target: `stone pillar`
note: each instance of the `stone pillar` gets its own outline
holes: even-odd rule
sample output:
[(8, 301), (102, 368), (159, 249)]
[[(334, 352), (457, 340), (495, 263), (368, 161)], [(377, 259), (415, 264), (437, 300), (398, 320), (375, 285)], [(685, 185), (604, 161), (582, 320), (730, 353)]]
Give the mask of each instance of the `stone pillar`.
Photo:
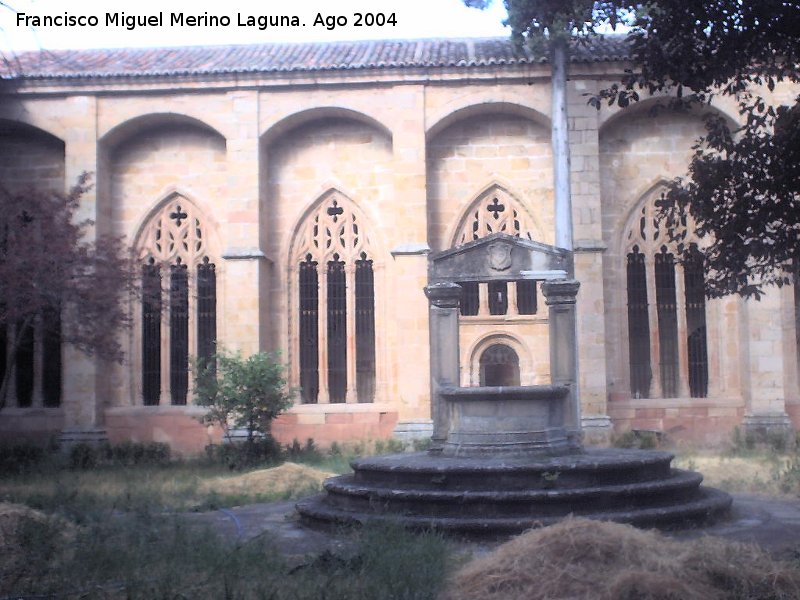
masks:
[(387, 371), (385, 397), (397, 407), (399, 419), (395, 435), (402, 435), (410, 429), (430, 432), (430, 424), (429, 354), (428, 303), (422, 294), (406, 292), (424, 288), (428, 282), (428, 218), (429, 214), (426, 171), (426, 128), (425, 85), (403, 85), (392, 88), (390, 92), (392, 100), (385, 108), (386, 124), (391, 128), (393, 160), (392, 173), (393, 198), (390, 211), (384, 212), (382, 216), (389, 223), (403, 224), (402, 226), (386, 227), (384, 232), (392, 257), (387, 266), (387, 288), (393, 300), (387, 303), (385, 338), (389, 343), (386, 355)]
[(429, 302), (430, 358), (430, 390), (433, 425), (432, 451), (441, 451), (449, 429), (449, 418), (446, 403), (439, 392), (443, 386), (459, 386), (460, 379), (459, 366), (459, 311), (462, 288), (458, 284), (447, 282), (429, 285), (424, 289)]
[(578, 329), (578, 352), (580, 368), (578, 383), (581, 400), (581, 423), (584, 442), (594, 445), (607, 445), (611, 440), (612, 425), (608, 413), (608, 388), (606, 372), (608, 358), (606, 352), (607, 345), (605, 289), (603, 262), (606, 249), (602, 226), (601, 175), (599, 155), (599, 111), (586, 103), (586, 95), (590, 90), (585, 79), (573, 79), (568, 82), (569, 143), (571, 166), (571, 195), (574, 237), (574, 278), (581, 282), (581, 302), (577, 309)]
[(786, 389), (784, 383), (785, 358), (783, 350), (785, 337), (788, 332), (781, 327), (781, 290), (771, 288), (766, 291), (759, 301), (750, 299), (744, 303), (744, 309), (747, 327), (745, 333), (747, 337), (745, 351), (745, 386), (746, 410), (743, 421), (743, 427), (746, 435), (759, 442), (776, 443), (790, 443), (794, 436), (792, 424), (786, 411)]
[(261, 221), (259, 153), (260, 155), (258, 93), (253, 90), (236, 90), (228, 93), (227, 98), (230, 107), (231, 133), (226, 141), (226, 167), (228, 176), (224, 206), (226, 210), (221, 213), (222, 238), (235, 244), (223, 249), (222, 257), (224, 261), (223, 293), (226, 301), (218, 320), (223, 323), (220, 339), (221, 346), (241, 351), (245, 355), (266, 349), (269, 332), (269, 319), (265, 318), (267, 297), (265, 293), (270, 264), (263, 251), (265, 246), (260, 225)]
[(550, 370), (552, 384), (557, 385), (565, 385), (569, 387), (569, 393), (565, 399), (564, 412), (564, 426), (569, 434), (579, 435), (581, 426), (580, 417), (580, 401), (577, 382), (578, 372), (578, 363), (576, 325), (576, 296), (580, 285), (578, 281), (570, 279), (545, 281), (541, 287), (549, 307)]
[[(62, 407), (64, 414), (64, 427), (58, 439), (63, 448), (67, 448), (76, 443), (98, 443), (108, 440), (103, 421), (104, 399), (98, 396), (99, 379), (108, 368), (100, 357), (91, 357), (72, 346), (65, 345), (62, 351), (64, 369), (63, 379)], [(93, 174), (95, 183), (100, 175), (98, 170), (97, 123), (97, 98), (90, 96), (75, 96), (64, 101), (69, 107), (69, 123), (65, 133), (65, 187), (67, 192), (76, 183), (80, 175), (85, 172)], [(103, 223), (98, 206), (98, 186), (93, 186), (82, 196), (77, 219), (92, 219), (100, 227)], [(88, 241), (95, 241), (97, 234), (96, 227), (85, 232)]]

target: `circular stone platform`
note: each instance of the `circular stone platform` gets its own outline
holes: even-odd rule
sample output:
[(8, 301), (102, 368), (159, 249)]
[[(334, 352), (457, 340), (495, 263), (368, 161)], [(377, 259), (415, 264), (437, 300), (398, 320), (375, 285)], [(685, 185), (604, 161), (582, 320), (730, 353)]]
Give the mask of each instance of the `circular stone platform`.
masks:
[(325, 493), (301, 501), (296, 507), (303, 518), (327, 523), (354, 524), (376, 519), (398, 520), (408, 526), (477, 533), (513, 533), (552, 523), (570, 515), (643, 525), (680, 525), (714, 518), (728, 510), (732, 501), (727, 493), (701, 486), (702, 474), (671, 468), (672, 454), (660, 451), (593, 449), (580, 454), (541, 458), (519, 457), (451, 457), (426, 453), (400, 454), (358, 459), (350, 463), (355, 473), (329, 479), (324, 483)]

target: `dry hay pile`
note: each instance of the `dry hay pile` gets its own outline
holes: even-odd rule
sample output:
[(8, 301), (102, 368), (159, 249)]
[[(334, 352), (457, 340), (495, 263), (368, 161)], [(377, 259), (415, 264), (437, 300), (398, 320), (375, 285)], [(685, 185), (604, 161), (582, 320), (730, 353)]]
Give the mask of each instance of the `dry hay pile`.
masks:
[(321, 489), (322, 482), (333, 474), (309, 466), (292, 463), (285, 463), (277, 467), (259, 470), (239, 475), (214, 478), (203, 482), (201, 489), (205, 492), (216, 492), (222, 494), (268, 495), (273, 496), (290, 497), (307, 494)]
[(800, 599), (800, 571), (788, 564), (776, 561), (758, 547), (709, 537), (683, 542), (670, 539), (654, 531), (644, 531), (626, 525), (575, 518), (571, 518), (550, 527), (530, 531), (497, 548), (494, 552), (467, 564), (450, 581), (442, 600), (557, 600), (561, 599), (634, 600), (729, 600), (736, 599), (763, 600)]

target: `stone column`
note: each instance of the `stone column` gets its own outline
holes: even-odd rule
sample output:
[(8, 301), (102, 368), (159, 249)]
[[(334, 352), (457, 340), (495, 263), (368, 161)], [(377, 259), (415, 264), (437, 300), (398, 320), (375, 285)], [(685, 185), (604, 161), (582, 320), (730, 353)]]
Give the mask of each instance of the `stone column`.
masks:
[(577, 338), (576, 331), (576, 296), (580, 285), (578, 281), (570, 279), (545, 281), (541, 287), (549, 307), (550, 370), (552, 384), (557, 385), (567, 385), (570, 391), (565, 399), (564, 412), (564, 426), (568, 434), (580, 434), (580, 401), (577, 384), (578, 370)]
[(447, 282), (429, 285), (424, 289), (429, 302), (430, 358), (430, 381), (431, 409), (433, 422), (432, 451), (441, 451), (449, 430), (449, 419), (446, 402), (440, 395), (441, 387), (458, 386), (460, 381), (459, 366), (459, 311), (462, 288), (458, 284)]
[(423, 439), (430, 436), (432, 429), (429, 381), (429, 309), (425, 297), (417, 292), (428, 284), (428, 220), (429, 216), (426, 167), (426, 113), (424, 85), (399, 85), (387, 91), (392, 100), (384, 106), (385, 122), (392, 130), (393, 165), (391, 179), (393, 187), (391, 209), (383, 213), (382, 218), (397, 226), (385, 228), (385, 236), (392, 258), (387, 264), (386, 281), (390, 302), (386, 302), (384, 337), (387, 342), (384, 395), (398, 409), (398, 421), (393, 436), (404, 439)]
[(581, 401), (581, 424), (584, 442), (595, 445), (606, 445), (610, 442), (612, 426), (608, 413), (608, 386), (606, 376), (608, 334), (606, 330), (605, 311), (604, 254), (606, 250), (602, 226), (601, 175), (599, 155), (599, 112), (586, 102), (586, 93), (590, 91), (586, 79), (569, 80), (568, 99), (570, 160), (571, 164), (571, 195), (574, 236), (574, 276), (581, 284), (581, 303), (577, 308), (578, 331), (578, 353), (580, 368), (578, 384)]
[(746, 322), (744, 358), (744, 384), (743, 389), (746, 401), (743, 428), (747, 436), (759, 442), (776, 443), (780, 441), (787, 444), (791, 443), (794, 437), (792, 424), (786, 411), (787, 391), (785, 387), (784, 371), (787, 367), (783, 350), (785, 336), (789, 333), (781, 325), (782, 301), (782, 290), (771, 288), (766, 291), (759, 301), (751, 299), (743, 303), (743, 311)]
[[(76, 443), (99, 443), (107, 440), (103, 419), (106, 399), (99, 397), (99, 381), (110, 366), (99, 357), (91, 357), (72, 346), (66, 344), (61, 351), (64, 368), (63, 377), (62, 407), (64, 414), (64, 428), (59, 437), (59, 442), (65, 449)], [(64, 101), (68, 107), (69, 123), (65, 133), (65, 187), (67, 192), (75, 184), (82, 173), (88, 172), (97, 177), (103, 175), (98, 173), (97, 116), (97, 98), (90, 96), (75, 96)], [(90, 188), (82, 197), (77, 219), (92, 219), (99, 225), (86, 231), (87, 241), (95, 241), (98, 227), (108, 226), (98, 208), (98, 186)]]
[(218, 319), (222, 326), (219, 340), (222, 347), (238, 350), (247, 355), (266, 349), (270, 322), (266, 317), (267, 283), (271, 263), (264, 254), (265, 242), (262, 238), (259, 170), (260, 166), (259, 113), (258, 92), (253, 90), (238, 90), (227, 93), (229, 110), (226, 116), (230, 121), (230, 133), (226, 141), (227, 188), (224, 209), (217, 217), (221, 222), (221, 236), (229, 245), (222, 252), (224, 272), (220, 282), (223, 287), (220, 291), (226, 300)]

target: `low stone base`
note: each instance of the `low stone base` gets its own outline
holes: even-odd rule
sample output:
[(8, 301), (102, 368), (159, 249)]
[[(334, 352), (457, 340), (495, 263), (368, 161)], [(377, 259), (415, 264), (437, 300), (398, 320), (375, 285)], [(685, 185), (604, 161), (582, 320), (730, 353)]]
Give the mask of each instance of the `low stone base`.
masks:
[(796, 434), (788, 414), (762, 414), (746, 415), (742, 422), (745, 438), (748, 443), (767, 444), (771, 446), (787, 448), (794, 446)]
[(701, 486), (701, 474), (671, 468), (672, 455), (666, 452), (610, 449), (591, 449), (582, 454), (543, 458), (494, 456), (462, 458), (423, 453), (390, 455), (358, 459), (352, 462), (354, 473), (328, 479), (324, 485), (326, 493), (303, 500), (296, 506), (304, 519), (332, 524), (358, 524), (373, 520), (393, 521), (415, 528), (430, 528), (474, 534), (509, 534), (552, 523), (571, 515), (648, 526), (676, 526), (701, 522), (724, 514), (731, 505), (731, 497), (723, 492)]
[(595, 415), (587, 416), (583, 415), (581, 418), (583, 441), (584, 445), (593, 446), (606, 447), (610, 445), (613, 432), (613, 425), (608, 415)]
[(85, 444), (93, 446), (98, 446), (109, 441), (107, 431), (103, 428), (70, 428), (62, 431), (58, 438), (58, 442), (59, 446), (62, 451), (68, 451), (77, 444)]
[(392, 437), (400, 441), (408, 448), (413, 446), (415, 442), (430, 440), (433, 433), (433, 422), (429, 419), (422, 419), (418, 420), (399, 421), (393, 430)]

